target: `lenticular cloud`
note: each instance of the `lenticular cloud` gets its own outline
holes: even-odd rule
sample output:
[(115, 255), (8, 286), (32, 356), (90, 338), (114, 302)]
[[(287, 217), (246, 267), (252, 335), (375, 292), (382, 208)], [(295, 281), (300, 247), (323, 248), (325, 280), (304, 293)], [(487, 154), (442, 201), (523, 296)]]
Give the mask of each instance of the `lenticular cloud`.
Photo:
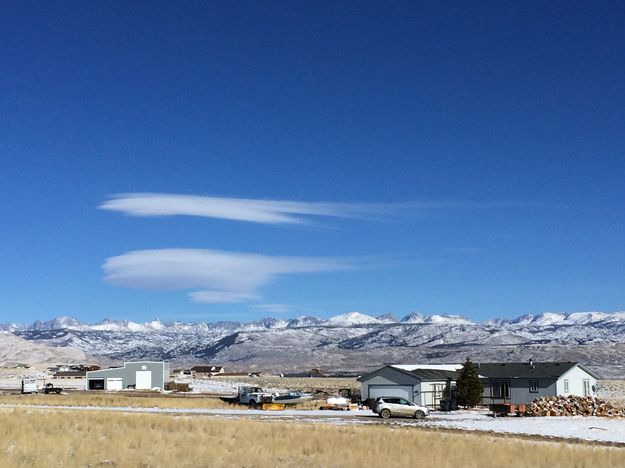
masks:
[(132, 216), (150, 217), (157, 216), (194, 216), (270, 224), (311, 224), (314, 217), (354, 218), (371, 219), (398, 213), (408, 205), (376, 204), (326, 203), (229, 198), (191, 195), (146, 193), (132, 193), (118, 195), (100, 205), (101, 209), (119, 212)]
[(125, 287), (158, 290), (192, 290), (189, 294), (191, 301), (205, 303), (221, 303), (244, 302), (260, 298), (258, 290), (281, 275), (326, 272), (344, 270), (353, 268), (353, 262), (345, 259), (298, 257), (285, 257), (200, 249), (161, 249), (133, 251), (117, 256), (108, 258), (103, 265), (104, 279), (111, 284)]

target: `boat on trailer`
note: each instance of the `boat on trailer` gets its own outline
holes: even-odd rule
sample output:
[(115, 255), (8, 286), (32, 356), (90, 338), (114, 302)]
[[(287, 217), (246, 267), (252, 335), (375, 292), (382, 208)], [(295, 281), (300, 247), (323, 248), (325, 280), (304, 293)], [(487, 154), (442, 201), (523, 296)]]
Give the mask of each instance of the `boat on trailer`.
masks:
[(292, 391), (287, 393), (277, 395), (273, 397), (273, 402), (288, 405), (293, 405), (302, 403), (310, 400), (313, 398), (313, 394), (308, 393)]

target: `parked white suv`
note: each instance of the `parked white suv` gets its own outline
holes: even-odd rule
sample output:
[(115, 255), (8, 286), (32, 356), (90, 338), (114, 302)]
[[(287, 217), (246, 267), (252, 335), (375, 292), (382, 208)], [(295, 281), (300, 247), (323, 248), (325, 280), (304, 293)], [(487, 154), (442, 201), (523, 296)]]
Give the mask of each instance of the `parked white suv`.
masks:
[(392, 417), (412, 417), (417, 419), (421, 419), (425, 417), (429, 414), (429, 410), (426, 407), (418, 405), (408, 400), (398, 397), (377, 397), (372, 408), (373, 412), (385, 419)]

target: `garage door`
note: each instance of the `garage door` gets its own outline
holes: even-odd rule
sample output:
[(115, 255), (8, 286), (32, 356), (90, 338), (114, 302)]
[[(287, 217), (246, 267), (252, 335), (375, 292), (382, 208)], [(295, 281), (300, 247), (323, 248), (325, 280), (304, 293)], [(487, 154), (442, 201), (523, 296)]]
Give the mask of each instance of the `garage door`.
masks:
[(110, 391), (115, 391), (124, 389), (123, 388), (123, 383), (121, 378), (107, 378), (106, 385), (106, 389)]
[(369, 385), (368, 389), (369, 393), (368, 397), (371, 398), (390, 396), (404, 398), (412, 401), (413, 397), (413, 387), (406, 385)]
[(136, 389), (152, 389), (151, 380), (152, 380), (151, 376), (152, 372), (150, 371), (136, 371)]

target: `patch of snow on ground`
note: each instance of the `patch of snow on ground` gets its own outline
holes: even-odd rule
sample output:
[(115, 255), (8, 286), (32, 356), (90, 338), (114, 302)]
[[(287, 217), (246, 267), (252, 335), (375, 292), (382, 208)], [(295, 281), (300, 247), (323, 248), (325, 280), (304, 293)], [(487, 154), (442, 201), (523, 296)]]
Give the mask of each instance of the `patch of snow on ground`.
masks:
[[(233, 380), (211, 379), (194, 379), (176, 378), (175, 383), (189, 383), (191, 388), (194, 393), (201, 393), (221, 395), (227, 395), (237, 393), (239, 386), (252, 386), (252, 384)], [(287, 389), (281, 388), (272, 388), (268, 387), (263, 390), (273, 393), (285, 391)]]

